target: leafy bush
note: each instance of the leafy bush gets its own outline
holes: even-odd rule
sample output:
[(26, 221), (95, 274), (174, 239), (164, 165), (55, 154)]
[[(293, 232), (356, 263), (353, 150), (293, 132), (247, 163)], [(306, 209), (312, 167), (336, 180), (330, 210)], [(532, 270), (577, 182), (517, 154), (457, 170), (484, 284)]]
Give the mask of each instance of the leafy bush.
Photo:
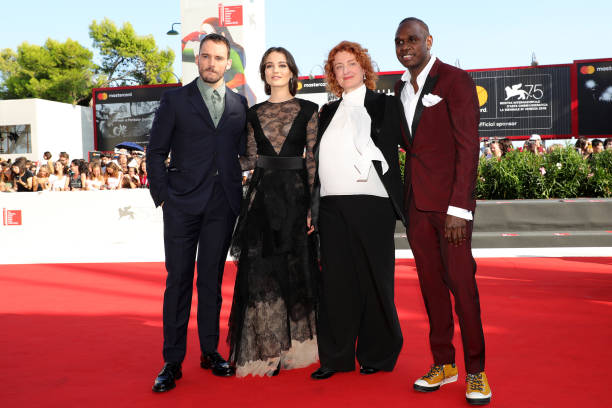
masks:
[(527, 152), (512, 151), (500, 160), (480, 158), (479, 171), (476, 189), (476, 196), (480, 199), (537, 199), (560, 198), (593, 197), (612, 197), (612, 151), (605, 151), (594, 155), (588, 159), (584, 159), (571, 145), (540, 156)]
[(589, 171), (588, 162), (571, 146), (554, 150), (544, 156), (544, 161), (546, 188), (542, 196), (536, 196), (532, 198), (569, 198), (582, 197), (586, 195), (586, 182)]
[(612, 150), (607, 150), (595, 155), (589, 161), (590, 167), (590, 171), (587, 175), (586, 194), (587, 196), (596, 197), (612, 197)]
[[(570, 145), (566, 147), (557, 149), (545, 155), (535, 155), (529, 152), (510, 151), (501, 160), (480, 158), (477, 183), (475, 192), (478, 199), (537, 199), (591, 197), (612, 197), (612, 151), (608, 150), (594, 155), (586, 160)], [(405, 153), (400, 150), (400, 165), (403, 179)]]
[(535, 196), (541, 196), (544, 188), (544, 179), (540, 169), (542, 166), (542, 157), (531, 154), (526, 154), (516, 151), (510, 151), (501, 161), (493, 160), (488, 160), (484, 157), (480, 159), (479, 168), (479, 174), (476, 187), (476, 198), (501, 199), (528, 198)]

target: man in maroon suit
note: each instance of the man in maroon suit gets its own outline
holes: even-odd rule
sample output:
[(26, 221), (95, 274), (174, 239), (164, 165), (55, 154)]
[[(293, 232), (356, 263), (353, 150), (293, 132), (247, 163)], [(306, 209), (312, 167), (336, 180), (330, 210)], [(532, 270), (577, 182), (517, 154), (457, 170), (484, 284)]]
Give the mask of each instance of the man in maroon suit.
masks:
[(491, 392), (484, 370), (485, 349), (477, 285), (475, 279), (476, 265), (471, 253), (471, 240), (475, 203), (474, 194), (479, 152), (479, 139), (478, 135), (479, 109), (474, 83), (465, 71), (443, 63), (430, 53), (433, 39), (426, 24), (417, 18), (412, 17), (402, 20), (397, 30), (395, 40), (397, 58), (407, 70), (395, 86), (395, 94), (406, 119), (402, 126), (407, 147), (405, 167), (405, 209), (408, 222), (408, 239), (415, 258), (420, 285), (430, 324), (430, 342), (434, 363), (428, 373), (415, 381), (414, 388), (418, 391), (427, 392), (437, 390), (443, 385), (457, 380), (458, 373), (455, 364), (455, 352), (452, 342), (454, 326), (450, 291), (454, 295), (457, 314), (461, 331), (467, 375), (467, 402), (481, 406), (490, 402)]

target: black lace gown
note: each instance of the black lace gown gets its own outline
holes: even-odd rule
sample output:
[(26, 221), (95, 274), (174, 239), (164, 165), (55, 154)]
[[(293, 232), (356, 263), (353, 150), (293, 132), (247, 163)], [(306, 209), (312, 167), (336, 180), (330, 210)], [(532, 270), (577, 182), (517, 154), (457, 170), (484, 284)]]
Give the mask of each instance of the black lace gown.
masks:
[(230, 362), (236, 365), (236, 374), (240, 377), (249, 375), (270, 376), (279, 366), (284, 369), (301, 368), (317, 362), (318, 356), (315, 322), (315, 281), (318, 265), (312, 236), (307, 235), (307, 219), (315, 170), (313, 151), (317, 132), (317, 104), (295, 98), (281, 103), (266, 102), (252, 106), (247, 115), (248, 136), (247, 155), (240, 160), (243, 170), (254, 169), (232, 241), (231, 254), (239, 262), (229, 323), (228, 341), (230, 348)]

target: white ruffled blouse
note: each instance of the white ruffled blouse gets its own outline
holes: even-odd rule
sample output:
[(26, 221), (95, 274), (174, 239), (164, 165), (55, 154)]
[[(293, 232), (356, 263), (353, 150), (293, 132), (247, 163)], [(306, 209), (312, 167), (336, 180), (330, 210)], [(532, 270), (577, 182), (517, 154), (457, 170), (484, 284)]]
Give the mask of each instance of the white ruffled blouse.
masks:
[(344, 93), (338, 108), (328, 127), (323, 135), (319, 149), (319, 177), (321, 184), (321, 196), (332, 195), (372, 195), (382, 197), (389, 197), (374, 167), (372, 161), (376, 160), (381, 162), (383, 174), (387, 172), (389, 167), (382, 153), (371, 139), (371, 119), (364, 105), (366, 87), (363, 85), (348, 93)]

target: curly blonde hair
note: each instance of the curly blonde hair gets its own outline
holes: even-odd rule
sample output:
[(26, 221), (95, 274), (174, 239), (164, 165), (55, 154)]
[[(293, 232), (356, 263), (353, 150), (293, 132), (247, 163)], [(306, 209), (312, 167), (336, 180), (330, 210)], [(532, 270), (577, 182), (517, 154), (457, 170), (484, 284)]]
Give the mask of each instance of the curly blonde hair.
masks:
[(343, 89), (338, 82), (333, 69), (333, 62), (335, 57), (338, 53), (343, 51), (351, 53), (355, 56), (357, 61), (365, 72), (365, 78), (364, 82), (367, 88), (373, 90), (376, 88), (376, 81), (378, 80), (378, 76), (372, 66), (371, 59), (366, 48), (364, 48), (358, 43), (347, 41), (342, 41), (329, 52), (328, 58), (325, 62), (325, 72), (328, 90), (335, 95), (339, 97), (342, 95)]

